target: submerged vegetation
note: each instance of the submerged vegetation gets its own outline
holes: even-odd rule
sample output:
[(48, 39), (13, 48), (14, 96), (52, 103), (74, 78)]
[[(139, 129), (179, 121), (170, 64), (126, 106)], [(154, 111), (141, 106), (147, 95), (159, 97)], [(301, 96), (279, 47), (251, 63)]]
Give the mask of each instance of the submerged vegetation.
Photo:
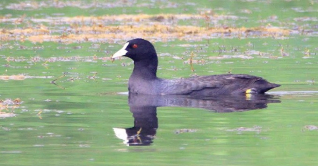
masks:
[[(26, 18), (10, 18), (3, 17), (1, 22), (16, 24), (21, 24), (28, 22), (29, 26), (22, 28), (5, 28), (0, 31), (0, 37), (2, 41), (13, 40), (19, 40), (21, 41), (28, 40), (32, 42), (39, 42), (48, 41), (69, 43), (78, 42), (112, 42), (118, 40), (125, 40), (138, 37), (151, 38), (160, 41), (182, 40), (199, 41), (206, 39), (214, 38), (218, 36), (230, 38), (235, 37), (239, 38), (254, 37), (264, 37), (283, 38), (289, 35), (291, 30), (270, 26), (245, 28), (247, 27), (230, 27), (226, 26), (218, 27), (181, 25), (177, 25), (178, 22), (183, 21), (195, 21), (199, 22), (206, 21), (237, 18), (233, 16), (218, 16), (196, 15), (188, 15), (168, 14), (152, 15), (138, 14), (136, 15), (120, 15), (112, 16), (90, 17), (58, 17), (42, 19)], [(115, 22), (124, 22), (125, 24), (114, 25), (107, 25), (109, 21), (112, 24)], [(64, 30), (61, 26), (65, 27)]]
[[(102, 42), (111, 43), (121, 40), (125, 40), (138, 37), (151, 39), (154, 41), (170, 41), (177, 40), (198, 41), (215, 38), (256, 38), (271, 37), (277, 39), (285, 39), (292, 35), (306, 35), (317, 34), (317, 26), (308, 23), (314, 22), (318, 18), (312, 17), (303, 17), (300, 15), (293, 18), (283, 18), (274, 14), (269, 15), (265, 12), (264, 16), (258, 15), (259, 6), (252, 8), (243, 8), (235, 11), (241, 15), (234, 14), (233, 11), (227, 11), (223, 8), (201, 8), (195, 7), (201, 5), (206, 6), (210, 2), (186, 3), (181, 8), (178, 0), (174, 2), (164, 1), (159, 1), (140, 3), (137, 1), (116, 1), (112, 2), (96, 1), (37, 1), (33, 0), (14, 3), (6, 2), (2, 2), (2, 6), (8, 11), (15, 11), (14, 14), (6, 13), (2, 12), (0, 16), (0, 37), (1, 41), (8, 41), (13, 40), (22, 42), (26, 40), (33, 42), (46, 42), (50, 41), (67, 43), (86, 42)], [(311, 12), (318, 3), (311, 0), (308, 8), (297, 7), (285, 8), (286, 12), (298, 13)], [(287, 5), (292, 4), (292, 1), (266, 1), (262, 2), (246, 1), (241, 1), (248, 5), (253, 4), (273, 6), (278, 3), (282, 3)], [(66, 10), (66, 13), (59, 13), (53, 9), (69, 8), (73, 10), (87, 10), (87, 11), (71, 13)], [(154, 14), (145, 14), (149, 12), (143, 12), (147, 7), (152, 8), (156, 11)], [(90, 15), (86, 13), (88, 10), (95, 10), (97, 14)], [(231, 2), (229, 5), (236, 5), (241, 2)], [(30, 13), (31, 11), (40, 12), (42, 13)], [(262, 18), (255, 18), (255, 14)], [(130, 8), (119, 9), (122, 7), (130, 7)], [(68, 13), (73, 16), (67, 16)], [(210, 4), (218, 3), (217, 1)]]

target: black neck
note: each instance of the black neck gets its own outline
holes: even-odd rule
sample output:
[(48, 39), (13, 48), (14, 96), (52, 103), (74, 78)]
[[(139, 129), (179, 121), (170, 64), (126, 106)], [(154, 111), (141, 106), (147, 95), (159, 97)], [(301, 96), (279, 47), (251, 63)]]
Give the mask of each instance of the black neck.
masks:
[(134, 67), (133, 72), (131, 76), (133, 77), (137, 77), (145, 79), (155, 79), (157, 78), (156, 74), (157, 70), (158, 62), (157, 56), (156, 58), (149, 59), (145, 59), (137, 61), (134, 61)]

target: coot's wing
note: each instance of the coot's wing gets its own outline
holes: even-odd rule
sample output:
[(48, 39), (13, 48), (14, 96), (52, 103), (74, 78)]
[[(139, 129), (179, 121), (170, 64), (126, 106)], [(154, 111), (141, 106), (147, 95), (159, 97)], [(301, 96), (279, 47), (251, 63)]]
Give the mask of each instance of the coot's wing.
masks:
[(269, 83), (260, 77), (253, 76), (249, 75), (235, 74), (226, 74), (222, 75), (200, 76), (198, 76), (187, 78), (176, 79), (170, 80), (163, 80), (162, 85), (164, 94), (176, 94), (185, 95), (189, 94), (198, 93), (203, 95), (216, 94), (214, 95), (223, 94), (234, 94), (246, 92), (245, 91), (250, 88), (257, 88), (258, 81), (264, 81), (265, 83)]
[(168, 80), (163, 80), (161, 85), (162, 85), (163, 88), (162, 91), (164, 94), (169, 94), (186, 95), (191, 93), (194, 91), (198, 91), (204, 89), (209, 89), (220, 88), (224, 86), (224, 82), (221, 80), (219, 80), (212, 76), (194, 76), (196, 77), (184, 78)]

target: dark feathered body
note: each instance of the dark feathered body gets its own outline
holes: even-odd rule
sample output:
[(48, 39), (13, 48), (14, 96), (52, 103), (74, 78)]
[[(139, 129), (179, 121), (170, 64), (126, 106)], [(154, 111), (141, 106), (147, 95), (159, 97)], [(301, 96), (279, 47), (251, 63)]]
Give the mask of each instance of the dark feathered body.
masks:
[(160, 95), (179, 95), (202, 96), (232, 95), (251, 93), (264, 93), (267, 91), (280, 85), (267, 82), (266, 80), (260, 77), (241, 74), (227, 74), (221, 75), (199, 76), (177, 79), (161, 79), (156, 76), (158, 61), (156, 51), (151, 43), (143, 39), (134, 39), (125, 44), (125, 46), (112, 57), (126, 56), (134, 60), (134, 69), (129, 80), (129, 93)]
[(188, 78), (172, 79), (156, 79), (148, 80), (146, 84), (145, 81), (139, 78), (130, 77), (129, 82), (129, 92), (136, 93), (144, 94), (163, 95), (180, 95), (203, 96), (209, 96), (224, 95), (229, 94), (233, 95), (249, 93), (263, 93), (271, 89), (279, 86), (279, 85), (268, 82), (260, 77), (253, 76), (249, 75), (235, 74), (226, 74), (222, 75), (198, 76)]

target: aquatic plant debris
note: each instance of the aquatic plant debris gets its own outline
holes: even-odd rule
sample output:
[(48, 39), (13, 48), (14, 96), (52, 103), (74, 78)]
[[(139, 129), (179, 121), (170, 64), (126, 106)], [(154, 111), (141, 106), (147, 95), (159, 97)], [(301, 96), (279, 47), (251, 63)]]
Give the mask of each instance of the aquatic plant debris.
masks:
[(260, 132), (265, 130), (261, 128), (263, 127), (258, 126), (255, 126), (251, 127), (240, 127), (232, 129), (228, 129), (224, 131), (234, 132), (238, 132), (238, 134), (241, 134), (243, 132), (253, 132), (260, 133)]
[(189, 133), (197, 132), (197, 129), (177, 129), (176, 131), (175, 129), (175, 134), (188, 133)]
[(155, 15), (138, 14), (134, 15), (116, 15), (96, 16), (58, 17), (32, 18), (24, 16), (20, 18), (0, 17), (0, 23), (5, 24), (13, 24), (17, 26), (13, 27), (4, 27), (0, 29), (0, 39), (3, 41), (13, 41), (11, 40), (38, 42), (48, 42), (46, 41), (56, 42), (73, 43), (90, 41), (91, 42), (107, 42), (112, 43), (119, 40), (125, 40), (139, 37), (151, 39), (158, 41), (185, 40), (198, 41), (217, 37), (240, 38), (251, 37), (255, 36), (260, 37), (268, 37), (281, 38), (289, 35), (291, 30), (284, 28), (268, 26), (258, 27), (234, 27), (222, 26), (178, 25), (178, 22), (188, 20), (206, 21), (207, 17), (214, 20), (231, 19), (238, 19), (237, 16), (218, 15), (194, 14), (161, 14)]
[(0, 80), (21, 80), (30, 79), (34, 79), (38, 78), (43, 79), (51, 78), (54, 76), (29, 76), (21, 74), (17, 74), (19, 75), (0, 75)]
[[(20, 98), (15, 98), (17, 99), (0, 99), (0, 118), (14, 117), (17, 115), (12, 112), (15, 108), (19, 108), (20, 106), (23, 102)], [(9, 111), (11, 112), (8, 112)]]
[(312, 125), (307, 125), (303, 127), (303, 130), (308, 130), (310, 131), (314, 130), (318, 130), (318, 126)]

